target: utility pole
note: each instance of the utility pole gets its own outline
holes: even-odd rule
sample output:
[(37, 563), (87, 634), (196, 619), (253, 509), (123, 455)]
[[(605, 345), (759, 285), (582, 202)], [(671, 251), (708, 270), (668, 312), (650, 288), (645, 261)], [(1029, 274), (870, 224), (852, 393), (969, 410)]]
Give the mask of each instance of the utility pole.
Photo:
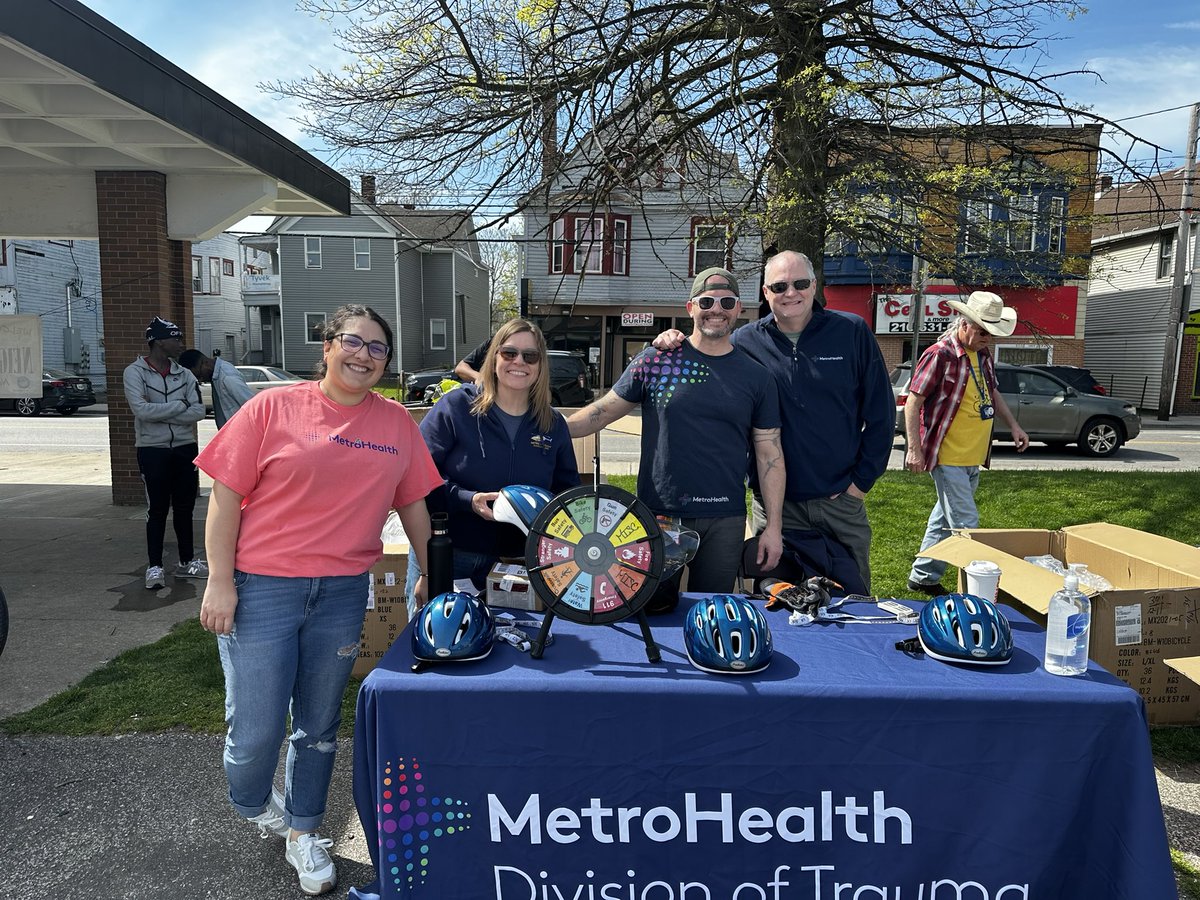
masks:
[(912, 264), (911, 284), (912, 288), (910, 315), (910, 324), (912, 331), (912, 350), (910, 360), (913, 372), (920, 355), (920, 339), (923, 326), (924, 297), (925, 285), (925, 261), (914, 252)]
[(1161, 421), (1169, 421), (1173, 403), (1181, 324), (1185, 317), (1183, 307), (1185, 295), (1184, 285), (1189, 273), (1189, 245), (1191, 210), (1196, 162), (1196, 148), (1200, 115), (1200, 104), (1193, 104), (1187, 142), (1186, 165), (1182, 187), (1179, 222), (1175, 241), (1173, 276), (1170, 294), (1167, 329), (1157, 418)]

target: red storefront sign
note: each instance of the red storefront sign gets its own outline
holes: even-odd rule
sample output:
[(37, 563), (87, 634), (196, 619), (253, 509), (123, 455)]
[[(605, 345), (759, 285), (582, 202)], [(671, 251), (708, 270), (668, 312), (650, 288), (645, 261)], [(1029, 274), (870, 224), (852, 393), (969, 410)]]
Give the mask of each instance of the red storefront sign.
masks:
[[(950, 299), (964, 299), (973, 289), (990, 290), (1004, 298), (1005, 304), (1017, 310), (1018, 321), (1015, 335), (1039, 335), (1075, 338), (1078, 303), (1078, 286), (1057, 286), (1044, 288), (995, 286), (976, 288), (960, 288), (938, 285), (926, 289), (922, 334), (940, 333), (952, 320), (957, 313), (945, 302)], [(911, 336), (911, 293), (896, 291), (880, 293), (875, 285), (825, 285), (824, 294), (828, 308), (856, 314), (869, 323), (878, 336), (890, 334)]]

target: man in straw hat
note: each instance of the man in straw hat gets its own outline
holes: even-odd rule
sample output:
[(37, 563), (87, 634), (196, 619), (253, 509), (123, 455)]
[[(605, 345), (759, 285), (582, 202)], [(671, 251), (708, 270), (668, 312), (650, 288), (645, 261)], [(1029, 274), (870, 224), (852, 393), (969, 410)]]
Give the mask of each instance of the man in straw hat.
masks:
[[(1017, 314), (994, 292), (974, 291), (964, 301), (947, 301), (961, 315), (942, 337), (921, 355), (912, 374), (904, 416), (908, 445), (906, 468), (914, 472), (931, 471), (938, 498), (929, 516), (921, 551), (950, 536), (952, 530), (976, 527), (980, 524), (975, 500), (980, 468), (989, 466), (993, 420), (998, 415), (1008, 426), (1019, 453), (1030, 443), (1000, 393), (989, 347), (992, 335), (1006, 337), (1014, 332)], [(908, 589), (935, 596), (943, 592), (940, 581), (947, 564), (918, 555), (909, 574)]]

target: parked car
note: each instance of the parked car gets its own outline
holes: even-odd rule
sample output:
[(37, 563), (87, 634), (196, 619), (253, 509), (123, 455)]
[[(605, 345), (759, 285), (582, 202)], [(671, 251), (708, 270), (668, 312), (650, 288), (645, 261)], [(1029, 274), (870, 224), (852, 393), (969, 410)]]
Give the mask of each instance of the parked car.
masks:
[(79, 408), (96, 404), (96, 397), (90, 379), (61, 369), (46, 369), (43, 374), (41, 398), (33, 398), (0, 399), (0, 410), (16, 411), (20, 416), (33, 416), (44, 410), (51, 410), (65, 416), (74, 414)]
[[(251, 389), (255, 391), (294, 384), (309, 380), (299, 375), (280, 368), (268, 366), (249, 365), (235, 367)], [(201, 398), (207, 412), (213, 411), (210, 382), (201, 382), (200, 387)]]
[(404, 381), (406, 402), (422, 402), (425, 397), (426, 391), (446, 379), (458, 380), (451, 369), (441, 368), (431, 368), (409, 373)]
[[(1140, 417), (1134, 405), (1115, 398), (1081, 392), (1047, 372), (1031, 366), (1014, 366), (1001, 363), (996, 366), (1000, 391), (1010, 409), (1031, 440), (1057, 447), (1075, 444), (1083, 455), (1109, 457), (1141, 432)], [(911, 366), (904, 363), (892, 372), (897, 407), (895, 427), (897, 433), (904, 434), (904, 407), (908, 394)], [(993, 430), (993, 440), (1010, 441), (1012, 434), (998, 415)]]
[(582, 356), (568, 351), (549, 350), (550, 382), (553, 406), (574, 407), (586, 405), (593, 400), (594, 394), (588, 383), (588, 366)]
[(1034, 364), (1028, 367), (1039, 369), (1047, 372), (1083, 393), (1107, 395), (1108, 391), (1099, 383), (1088, 369), (1076, 366), (1044, 364)]

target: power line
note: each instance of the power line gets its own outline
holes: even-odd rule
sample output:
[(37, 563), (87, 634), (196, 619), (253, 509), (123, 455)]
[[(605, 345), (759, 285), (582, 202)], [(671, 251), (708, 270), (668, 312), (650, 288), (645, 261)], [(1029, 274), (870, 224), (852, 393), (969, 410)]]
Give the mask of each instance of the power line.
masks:
[(1180, 106), (1154, 111), (1132, 116), (1111, 120), (1115, 123), (1124, 122), (1169, 112), (1192, 108), (1191, 107), (1195, 104), (1189, 103)]

